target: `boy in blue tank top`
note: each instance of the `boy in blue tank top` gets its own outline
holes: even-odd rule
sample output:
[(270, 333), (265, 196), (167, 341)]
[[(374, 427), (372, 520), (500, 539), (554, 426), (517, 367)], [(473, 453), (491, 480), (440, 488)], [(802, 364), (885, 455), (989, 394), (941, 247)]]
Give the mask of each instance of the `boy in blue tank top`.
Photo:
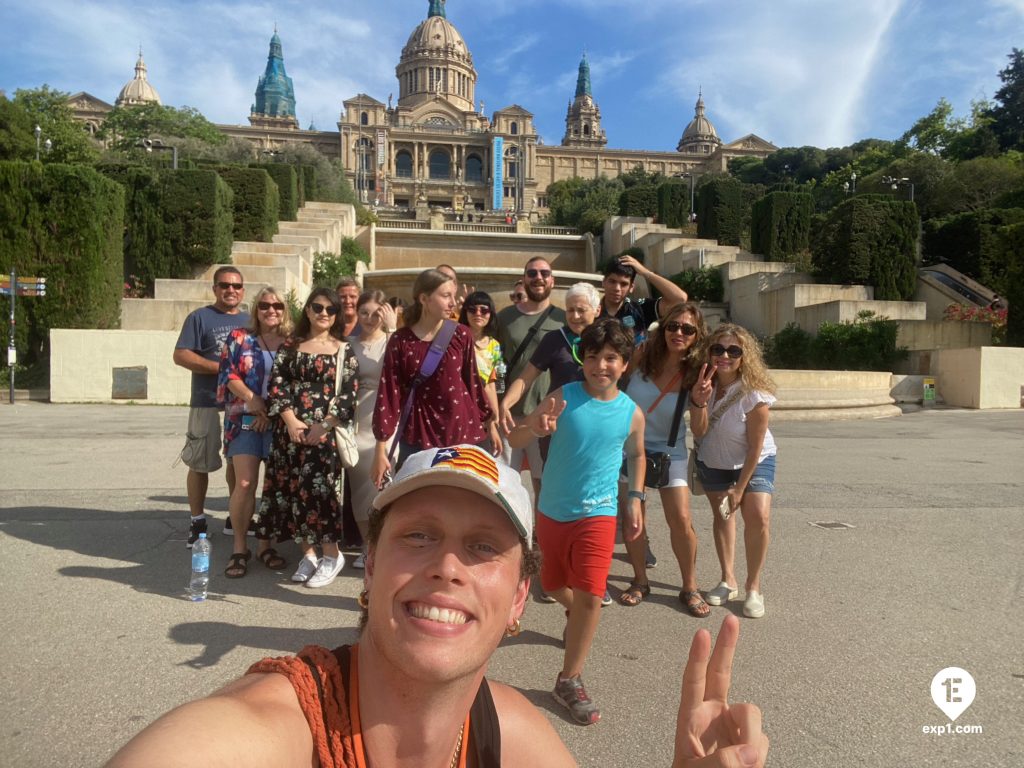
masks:
[(552, 696), (567, 708), (576, 722), (587, 726), (600, 720), (600, 711), (588, 696), (582, 682), (581, 673), (595, 635), (615, 543), (617, 516), (617, 481), (623, 450), (626, 454), (629, 494), (624, 536), (633, 541), (640, 533), (640, 503), (644, 497), (644, 413), (617, 387), (634, 349), (632, 334), (613, 318), (604, 318), (585, 329), (580, 340), (584, 381), (570, 383), (551, 393), (508, 437), (513, 448), (525, 447), (532, 439), (552, 435), (548, 458), (544, 469), (535, 530), (542, 554), (541, 583), (543, 590), (566, 608), (565, 655)]

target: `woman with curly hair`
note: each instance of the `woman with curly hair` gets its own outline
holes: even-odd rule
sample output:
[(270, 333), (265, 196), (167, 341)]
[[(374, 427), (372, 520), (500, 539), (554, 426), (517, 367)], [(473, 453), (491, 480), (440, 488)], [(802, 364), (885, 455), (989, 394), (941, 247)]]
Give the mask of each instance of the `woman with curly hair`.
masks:
[(702, 345), (706, 362), (691, 393), (690, 411), (692, 436), (698, 442), (696, 468), (713, 512), (713, 532), (721, 570), (721, 582), (708, 593), (707, 602), (712, 605), (722, 605), (739, 594), (733, 568), (736, 532), (734, 512), (740, 509), (744, 522), (744, 539), (747, 568), (743, 614), (758, 619), (765, 611), (760, 581), (768, 547), (770, 511), (775, 476), (776, 444), (768, 427), (770, 406), (776, 402), (775, 387), (764, 362), (760, 344), (746, 329), (734, 324), (724, 324), (715, 329)]
[[(258, 538), (294, 539), (305, 553), (292, 579), (314, 589), (329, 585), (345, 565), (338, 544), (342, 534), (341, 508), (338, 494), (342, 469), (335, 445), (334, 428), (342, 424), (351, 424), (355, 417), (358, 364), (352, 349), (346, 346), (342, 356), (344, 325), (337, 294), (328, 288), (317, 288), (308, 297), (292, 338), (282, 347), (273, 366), (268, 393), (268, 414), (276, 420), (257, 529)], [(322, 546), (323, 556), (318, 558), (316, 546)]]
[[(681, 573), (682, 587), (678, 598), (690, 616), (706, 618), (711, 613), (698, 588), (696, 574), (697, 537), (692, 522), (687, 475), (686, 427), (681, 418), (689, 390), (697, 381), (699, 369), (698, 349), (707, 332), (701, 309), (693, 301), (674, 304), (634, 355), (632, 366), (634, 372), (625, 391), (644, 412), (646, 421), (644, 439), (646, 457), (666, 456), (668, 460), (668, 482), (657, 488), (669, 528), (671, 545)], [(645, 560), (645, 535), (625, 542), (634, 573), (633, 580), (619, 598), (624, 606), (637, 606), (650, 592)], [(641, 503), (641, 525), (645, 527), (646, 503)], [(675, 439), (672, 444), (673, 423), (677, 425)], [(646, 477), (649, 488), (656, 478)], [(620, 488), (620, 499), (625, 499), (624, 488)]]

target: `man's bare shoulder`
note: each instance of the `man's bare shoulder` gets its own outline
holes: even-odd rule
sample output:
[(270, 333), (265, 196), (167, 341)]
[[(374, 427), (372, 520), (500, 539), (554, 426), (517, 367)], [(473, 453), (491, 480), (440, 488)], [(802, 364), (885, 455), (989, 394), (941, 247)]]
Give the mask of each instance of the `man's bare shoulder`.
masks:
[(504, 684), (488, 681), (500, 724), (502, 740), (502, 765), (511, 766), (527, 765), (548, 768), (570, 768), (576, 766), (575, 761), (550, 723), (538, 709), (518, 691)]

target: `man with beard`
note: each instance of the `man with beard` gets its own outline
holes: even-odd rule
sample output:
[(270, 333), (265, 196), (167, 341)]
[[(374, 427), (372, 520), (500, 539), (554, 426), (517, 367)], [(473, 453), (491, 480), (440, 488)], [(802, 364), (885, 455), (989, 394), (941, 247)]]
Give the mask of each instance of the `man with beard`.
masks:
[[(505, 381), (514, 381), (523, 373), (534, 351), (547, 332), (560, 329), (565, 323), (565, 311), (551, 304), (550, 296), (554, 286), (553, 269), (544, 257), (534, 257), (525, 264), (523, 282), (526, 299), (503, 309), (497, 316), (499, 341), (507, 364)], [(524, 453), (535, 489), (539, 492), (541, 475), (543, 467), (538, 443), (533, 441), (526, 449), (506, 449), (506, 457), (513, 468), (518, 469), (523, 465)], [(512, 418), (518, 423), (527, 413), (532, 412), (547, 393), (550, 385), (549, 376), (546, 372), (537, 378), (512, 410)]]

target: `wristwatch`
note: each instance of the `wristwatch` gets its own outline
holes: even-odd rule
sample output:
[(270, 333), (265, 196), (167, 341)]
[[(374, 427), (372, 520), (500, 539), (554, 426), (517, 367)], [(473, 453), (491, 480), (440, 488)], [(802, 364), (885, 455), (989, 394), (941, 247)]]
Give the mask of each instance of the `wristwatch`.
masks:
[(646, 493), (642, 491), (633, 490), (629, 490), (627, 494), (628, 498), (634, 498), (640, 500), (641, 502), (645, 502), (647, 497)]
[(331, 432), (333, 428), (327, 419), (323, 420), (320, 425), (326, 432)]

